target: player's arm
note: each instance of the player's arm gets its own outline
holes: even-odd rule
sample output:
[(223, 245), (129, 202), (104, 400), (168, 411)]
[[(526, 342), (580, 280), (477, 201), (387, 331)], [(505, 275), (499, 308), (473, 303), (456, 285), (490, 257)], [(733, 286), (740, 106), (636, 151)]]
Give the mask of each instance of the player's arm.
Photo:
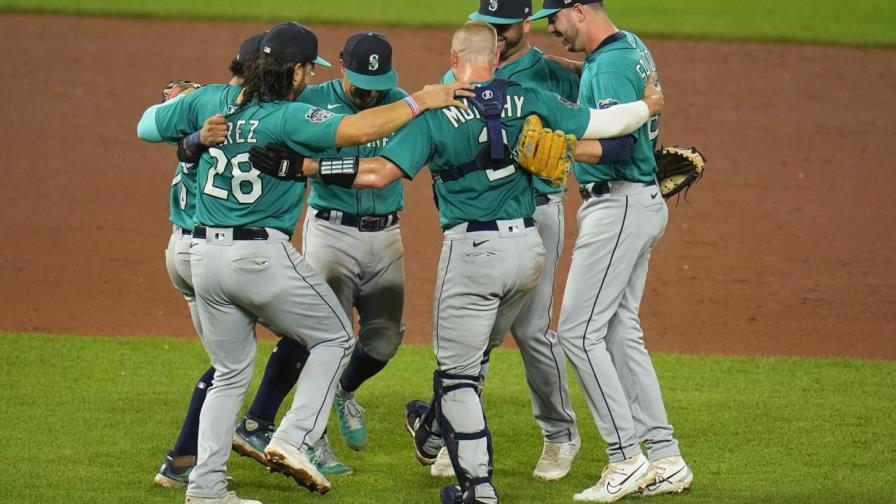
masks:
[(575, 161), (591, 164), (612, 163), (618, 163), (630, 159), (634, 153), (634, 145), (636, 141), (635, 137), (631, 135), (615, 138), (596, 140), (582, 140), (577, 142), (574, 157)]
[(473, 97), (472, 86), (464, 82), (456, 82), (449, 84), (443, 84), (427, 86), (403, 100), (386, 105), (365, 110), (357, 114), (343, 117), (336, 132), (335, 147), (342, 147), (360, 145), (380, 139), (396, 131), (426, 110), (452, 106), (467, 108), (465, 104), (457, 100), (458, 96)]
[(600, 109), (590, 109), (590, 118), (584, 132), (579, 138), (594, 139), (618, 137), (633, 133), (646, 123), (651, 117), (661, 114), (664, 107), (664, 98), (661, 88), (657, 82), (655, 74), (651, 74), (644, 88), (644, 99)]

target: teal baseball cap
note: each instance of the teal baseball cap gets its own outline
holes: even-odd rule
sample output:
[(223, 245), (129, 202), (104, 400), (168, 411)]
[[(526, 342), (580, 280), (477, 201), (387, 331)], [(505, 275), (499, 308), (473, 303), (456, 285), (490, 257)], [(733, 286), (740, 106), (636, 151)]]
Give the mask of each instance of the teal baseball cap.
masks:
[(260, 44), (261, 52), (287, 61), (299, 63), (312, 63), (326, 67), (333, 67), (330, 63), (318, 56), (318, 41), (316, 35), (308, 28), (296, 22), (286, 22), (272, 27), (265, 35)]
[(398, 76), (392, 65), (392, 47), (387, 38), (379, 33), (371, 32), (360, 32), (349, 37), (340, 55), (346, 75), (353, 86), (370, 91), (379, 91), (386, 90), (396, 87), (398, 80)]
[(480, 0), (480, 7), (477, 11), (469, 15), (469, 20), (477, 20), (492, 24), (514, 24), (522, 22), (531, 16), (532, 12), (532, 0)]
[(546, 18), (556, 13), (565, 8), (571, 7), (577, 4), (585, 5), (599, 2), (604, 0), (544, 0), (543, 8), (534, 14), (530, 19), (534, 20)]

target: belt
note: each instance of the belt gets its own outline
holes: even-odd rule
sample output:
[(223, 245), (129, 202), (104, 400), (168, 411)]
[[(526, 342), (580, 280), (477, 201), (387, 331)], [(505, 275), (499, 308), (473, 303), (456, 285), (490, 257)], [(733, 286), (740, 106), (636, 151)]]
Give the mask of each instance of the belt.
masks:
[(174, 233), (178, 233), (184, 236), (191, 236), (192, 232), (192, 230), (188, 230), (180, 227), (176, 225), (173, 225), (173, 231)]
[[(232, 240), (267, 240), (269, 236), (267, 230), (262, 227), (236, 227), (232, 229)], [(199, 239), (205, 239), (207, 236), (207, 227), (200, 225), (193, 228), (193, 237)]]
[[(498, 231), (500, 227), (497, 220), (493, 220), (489, 221), (468, 221), (466, 229), (467, 232), (488, 231)], [(535, 220), (531, 217), (525, 217), (523, 220), (526, 228), (530, 228), (535, 226)]]
[(549, 196), (542, 194), (535, 196), (535, 202), (536, 206), (543, 206), (549, 204), (551, 200), (550, 200)]
[(608, 182), (596, 182), (598, 183), (593, 183), (589, 189), (588, 185), (581, 185), (579, 188), (579, 192), (583, 200), (586, 201), (594, 197), (605, 195), (610, 193), (610, 186)]
[[(338, 223), (342, 225), (355, 228), (362, 232), (374, 232), (381, 231), (399, 222), (400, 218), (397, 212), (379, 216), (362, 216), (341, 212)], [(328, 209), (320, 209), (314, 214), (316, 218), (330, 222), (332, 211)]]
[[(579, 192), (583, 200), (586, 201), (592, 198), (609, 194), (612, 192), (612, 188), (611, 184), (621, 182), (619, 181), (612, 182), (597, 182), (590, 184), (590, 190), (587, 183), (579, 187)], [(645, 187), (648, 187), (656, 183), (652, 181), (650, 182), (628, 182), (631, 184), (640, 184)]]

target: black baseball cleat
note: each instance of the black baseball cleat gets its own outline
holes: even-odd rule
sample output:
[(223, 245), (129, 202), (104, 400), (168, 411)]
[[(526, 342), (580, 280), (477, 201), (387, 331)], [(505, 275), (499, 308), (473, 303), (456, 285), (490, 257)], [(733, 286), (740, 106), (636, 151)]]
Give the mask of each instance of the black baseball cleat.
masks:
[(463, 504), (463, 492), (458, 484), (448, 484), (442, 488), (440, 494), (441, 504)]
[(441, 438), (431, 432), (429, 426), (425, 425), (423, 421), (426, 416), (429, 412), (430, 406), (424, 402), (419, 400), (415, 400), (408, 403), (406, 407), (405, 428), (414, 438), (415, 453), (417, 460), (423, 465), (433, 465), (438, 457), (438, 453), (443, 444)]

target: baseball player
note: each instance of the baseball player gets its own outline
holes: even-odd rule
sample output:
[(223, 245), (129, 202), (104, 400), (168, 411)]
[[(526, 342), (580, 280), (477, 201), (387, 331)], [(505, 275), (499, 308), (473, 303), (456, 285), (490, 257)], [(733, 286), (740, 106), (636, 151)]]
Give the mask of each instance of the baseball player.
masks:
[[(668, 210), (656, 184), (656, 166), (653, 154), (659, 132), (659, 118), (654, 118), (635, 133), (637, 139), (630, 159), (611, 164), (577, 165), (575, 171), (584, 201), (578, 215), (580, 227), (562, 305), (558, 331), (561, 343), (575, 369), (600, 432), (606, 442), (609, 464), (596, 484), (573, 497), (579, 501), (610, 502), (639, 491), (643, 496), (682, 491), (691, 485), (693, 475), (683, 459), (667, 417), (655, 371), (645, 347), (638, 315), (650, 257), (667, 224)], [(550, 32), (561, 38), (566, 50), (587, 53), (581, 81), (580, 102), (590, 107), (608, 107), (641, 99), (644, 82), (656, 68), (650, 52), (636, 35), (618, 30), (605, 12), (602, 0), (546, 0), (543, 8), (532, 19), (548, 18)], [(644, 442), (650, 460), (643, 456), (639, 443)]]
[[(534, 176), (533, 183), (536, 206), (534, 218), (546, 251), (544, 273), (510, 330), (520, 350), (527, 378), (534, 417), (541, 428), (544, 442), (542, 454), (533, 471), (534, 479), (555, 480), (566, 476), (581, 445), (569, 394), (566, 372), (566, 360), (555, 333), (550, 328), (552, 313), (555, 270), (563, 247), (564, 214), (563, 209), (563, 187), (556, 187)], [(553, 91), (574, 104), (578, 97), (579, 80), (575, 74), (546, 59), (540, 50), (530, 45), (528, 35), (531, 26), (532, 0), (480, 0), (479, 10), (468, 17), (492, 24), (498, 35), (499, 66), (495, 73), (496, 78), (511, 80), (524, 86)], [(447, 453), (443, 448), (436, 463), (431, 466), (431, 474), (438, 476), (454, 476)], [(441, 82), (453, 82), (456, 76), (450, 69)]]
[(225, 85), (211, 85), (146, 111), (138, 126), (138, 137), (151, 142), (174, 141), (199, 129), (204, 118), (223, 113), (228, 120), (227, 141), (201, 155), (198, 173), (199, 194), (190, 249), (192, 274), (203, 330), (202, 339), (215, 369), (214, 384), (209, 390), (200, 416), (198, 462), (190, 474), (186, 504), (256, 504), (227, 492), (225, 467), (233, 435), (234, 422), (252, 375), (256, 350), (254, 324), (260, 322), (279, 334), (298, 340), (310, 353), (298, 380), (299, 393), (264, 452), (270, 464), (307, 488), (324, 494), (332, 486), (307, 457), (308, 445), (322, 436), (338, 381), (354, 346), (351, 324), (331, 289), (289, 242), (303, 201), (304, 185), (263, 177), (248, 161), (248, 151), (254, 144), (283, 143), (306, 156), (329, 148), (363, 144), (393, 133), (421, 111), (448, 105), (463, 106), (454, 96), (468, 94), (463, 85), (433, 86), (396, 103), (345, 116), (292, 100), (301, 92), (315, 64), (329, 65), (317, 55), (317, 38), (311, 31), (297, 23), (284, 23), (271, 28), (261, 41), (261, 53), (250, 65), (243, 88)]
[[(312, 267), (323, 276), (336, 295), (349, 318), (353, 318), (353, 308), (358, 310), (360, 326), (358, 341), (337, 388), (334, 402), (341, 434), (352, 449), (361, 450), (367, 443), (367, 428), (363, 409), (353, 397), (362, 383), (383, 369), (397, 351), (402, 339), (402, 317), (404, 288), (403, 246), (401, 240), (398, 211), (403, 207), (403, 186), (397, 181), (383, 188), (358, 190), (326, 185), (317, 180), (311, 180), (308, 211), (303, 230), (303, 255)], [(348, 114), (404, 99), (408, 94), (396, 87), (398, 76), (392, 66), (392, 47), (383, 35), (362, 31), (349, 37), (340, 56), (343, 77), (305, 89), (296, 100), (327, 110)], [(270, 360), (258, 392), (246, 416), (235, 430), (234, 450), (261, 461), (277, 409), (295, 382), (298, 373), (296, 362), (286, 357)], [(325, 435), (315, 445), (311, 457), (323, 474), (347, 474), (353, 471), (336, 459)], [(362, 146), (339, 149), (326, 154), (333, 156), (375, 157), (388, 140), (384, 138)], [(283, 344), (296, 345), (283, 339), (276, 352), (283, 353)], [(272, 151), (271, 156), (277, 156), (281, 151)]]
[[(182, 162), (177, 165), (170, 193), (170, 220), (174, 229), (165, 252), (166, 268), (173, 285), (186, 299), (197, 334), (201, 337), (202, 328), (197, 309), (196, 298), (191, 276), (189, 251), (196, 203), (196, 187), (197, 167), (195, 163)], [(200, 378), (194, 389), (182, 427), (173, 449), (168, 451), (164, 461), (154, 479), (154, 484), (161, 487), (174, 488), (185, 486), (190, 472), (196, 462), (199, 419), (200, 412), (214, 375), (214, 368), (210, 367)], [(258, 54), (264, 33), (254, 35), (243, 42), (229, 67), (232, 76), (230, 85), (242, 85), (246, 64)], [(207, 142), (212, 145), (224, 140), (219, 129), (209, 128), (208, 132), (213, 134)]]
[(442, 502), (498, 503), (498, 495), (491, 481), (492, 454), (491, 439), (478, 394), (482, 356), (499, 344), (542, 274), (545, 251), (532, 218), (534, 203), (530, 174), (517, 169), (506, 140), (517, 138), (526, 115), (538, 112), (549, 126), (562, 124), (573, 134), (586, 137), (617, 136), (636, 130), (661, 103), (661, 96), (603, 111), (580, 108), (550, 93), (493, 78), (498, 61), (496, 32), (489, 24), (471, 20), (455, 33), (452, 43), (452, 69), (460, 79), (480, 83), (468, 111), (454, 106), (424, 114), (397, 133), (377, 158), (338, 158), (306, 163), (308, 174), (318, 173), (324, 183), (346, 187), (383, 187), (403, 177), (414, 178), (427, 163), (432, 174), (444, 237), (434, 301), (434, 348), (439, 368), (434, 374), (434, 395), (431, 406), (414, 400), (407, 407), (407, 427), (414, 432), (418, 461), (432, 465), (443, 443), (447, 446), (459, 485), (447, 485), (442, 492)]

